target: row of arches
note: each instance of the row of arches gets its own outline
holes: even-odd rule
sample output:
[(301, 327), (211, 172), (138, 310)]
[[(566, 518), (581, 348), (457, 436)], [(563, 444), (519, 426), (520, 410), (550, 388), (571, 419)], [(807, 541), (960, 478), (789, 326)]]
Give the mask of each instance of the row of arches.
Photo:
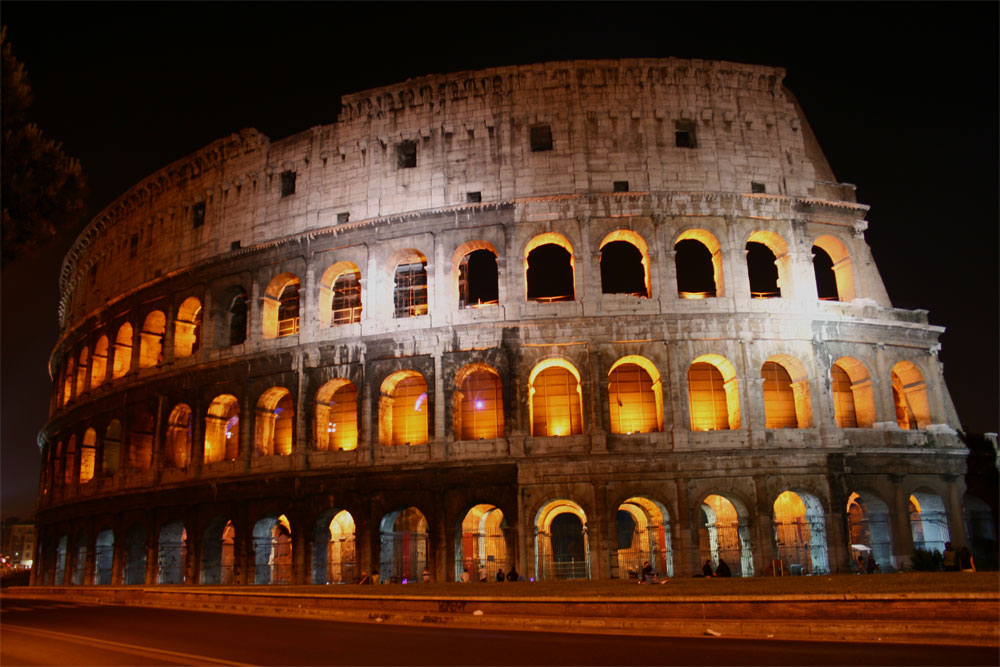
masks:
[[(88, 391), (128, 374), (134, 365), (140, 369), (157, 367), (167, 358), (180, 359), (192, 356), (203, 346), (203, 303), (194, 295), (180, 302), (170, 321), (162, 309), (147, 312), (137, 332), (130, 321), (120, 324), (112, 339), (108, 333), (99, 335), (92, 346), (80, 345), (61, 366), (57, 383), (57, 405), (64, 405)], [(566, 237), (552, 231), (533, 237), (524, 248), (525, 298), (529, 301), (550, 302), (576, 299), (574, 249)], [(649, 247), (640, 234), (631, 230), (617, 230), (607, 235), (599, 245), (602, 293), (652, 297)], [(725, 295), (720, 242), (711, 232), (699, 228), (681, 232), (675, 245), (678, 297), (688, 299), (702, 299)], [(452, 290), (459, 308), (482, 308), (500, 303), (498, 254), (492, 243), (474, 240), (457, 248), (452, 259)], [(326, 268), (319, 280), (317, 327), (327, 327), (360, 322), (362, 313), (362, 275), (357, 263), (341, 260)], [(760, 231), (751, 234), (745, 247), (752, 298), (781, 297), (781, 285), (789, 284), (788, 245), (776, 232)], [(298, 335), (301, 324), (301, 278), (286, 271), (271, 278), (260, 298), (262, 339)], [(392, 318), (418, 317), (429, 313), (427, 257), (416, 249), (408, 249), (392, 255)], [(841, 240), (826, 234), (815, 239), (813, 250), (817, 292), (821, 299), (853, 300), (855, 294), (848, 250)], [(214, 347), (229, 347), (246, 342), (248, 335), (249, 296), (242, 286), (231, 286), (218, 294)], [(168, 326), (172, 327), (172, 351), (166, 350)]]
[[(582, 376), (574, 364), (562, 357), (550, 357), (534, 366), (527, 379), (528, 434), (535, 437), (580, 435), (585, 432)], [(662, 432), (664, 425), (663, 387), (659, 368), (643, 355), (627, 355), (612, 364), (607, 377), (609, 427), (613, 434)], [(497, 368), (477, 361), (458, 370), (452, 392), (452, 437), (456, 440), (488, 440), (505, 437), (504, 386)], [(742, 421), (735, 366), (722, 355), (709, 354), (696, 357), (688, 368), (687, 387), (690, 427), (694, 432), (741, 429)], [(381, 383), (377, 408), (378, 443), (390, 446), (426, 444), (429, 440), (430, 409), (427, 380), (419, 371), (409, 369), (392, 372)], [(54, 484), (66, 487), (90, 482), (98, 472), (106, 476), (115, 474), (122, 463), (122, 428), (119, 419), (109, 422), (99, 449), (96, 429), (87, 428), (78, 448), (75, 434), (48, 451), (48, 474), (43, 476), (43, 494)], [(808, 428), (813, 425), (810, 385), (802, 363), (789, 355), (778, 355), (761, 365), (760, 379), (766, 429)], [(361, 421), (358, 386), (346, 378), (334, 378), (319, 387), (313, 408), (311, 448), (317, 451), (349, 451), (358, 447)], [(830, 382), (834, 419), (839, 428), (865, 428), (873, 426), (876, 413), (872, 380), (863, 362), (844, 356), (831, 365)], [(252, 444), (254, 456), (286, 456), (292, 454), (296, 424), (296, 403), (289, 388), (275, 385), (258, 396), (253, 414)], [(200, 464), (237, 459), (240, 453), (240, 400), (230, 393), (214, 396), (205, 413)], [(924, 428), (931, 423), (926, 385), (919, 369), (910, 361), (900, 361), (892, 368), (890, 384), (896, 422), (901, 429)], [(189, 404), (179, 402), (169, 411), (160, 466), (184, 469), (195, 459), (195, 416)], [(143, 470), (151, 466), (156, 425), (152, 412), (138, 409), (130, 416), (127, 467)]]
[[(309, 527), (293, 526), (286, 514), (268, 512), (251, 523), (248, 538), (239, 536), (234, 522), (223, 514), (212, 518), (198, 536), (190, 535), (183, 521), (167, 521), (151, 541), (142, 522), (133, 522), (123, 533), (123, 543), (117, 546), (114, 530), (102, 527), (91, 543), (86, 532), (57, 537), (52, 561), (43, 561), (43, 583), (76, 585), (204, 584), (208, 585), (309, 583), (318, 585), (359, 583), (365, 574), (379, 573), (381, 583), (413, 583), (421, 581), (434, 556), (428, 519), (417, 506), (406, 506), (386, 512), (377, 523), (377, 553), (365, 558), (359, 546), (370, 538), (360, 533), (350, 510), (334, 508), (321, 513)], [(771, 556), (762, 573), (755, 564), (752, 517), (743, 501), (727, 493), (710, 493), (699, 500), (693, 526), (695, 552), (688, 559), (689, 574), (699, 573), (706, 564), (716, 571), (723, 562), (737, 578), (765, 574), (818, 574), (836, 571), (835, 552), (846, 558), (839, 569), (850, 571), (857, 556), (871, 554), (884, 571), (896, 568), (889, 505), (875, 493), (862, 490), (851, 493), (845, 509), (846, 527), (844, 548), (832, 552), (828, 540), (828, 519), (821, 500), (807, 491), (787, 489), (778, 494), (770, 505)], [(452, 529), (453, 559), (444, 569), (447, 580), (460, 581), (464, 572), (491, 582), (515, 569), (535, 580), (594, 579), (592, 559), (595, 555), (584, 506), (565, 496), (544, 502), (531, 519), (525, 541), (531, 563), (518, 563), (518, 529), (497, 505), (482, 502), (469, 508)], [(612, 578), (637, 579), (646, 561), (661, 575), (675, 576), (675, 541), (681, 529), (663, 502), (651, 496), (637, 495), (626, 499), (615, 508), (609, 545)], [(943, 499), (927, 488), (910, 494), (908, 523), (914, 548), (941, 552), (951, 538)], [(966, 495), (965, 513), (970, 535), (976, 513), (990, 512), (980, 499)], [(295, 574), (294, 549), (309, 549), (304, 573)], [(310, 534), (306, 540), (293, 539), (294, 531), (305, 530)]]

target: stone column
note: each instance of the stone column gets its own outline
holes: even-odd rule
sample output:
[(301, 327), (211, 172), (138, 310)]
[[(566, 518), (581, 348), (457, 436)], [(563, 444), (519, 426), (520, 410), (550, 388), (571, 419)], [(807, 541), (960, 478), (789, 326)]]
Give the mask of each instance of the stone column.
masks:
[(964, 546), (970, 546), (963, 516), (963, 498), (965, 491), (965, 482), (963, 477), (956, 475), (945, 475), (943, 477), (947, 483), (948, 494), (946, 501), (946, 509), (950, 541), (957, 552)]
[(902, 477), (895, 475), (890, 475), (893, 493), (893, 497), (890, 504), (890, 521), (892, 528), (892, 553), (897, 569), (910, 569), (914, 547), (909, 514), (909, 500), (903, 490), (902, 483)]
[[(770, 500), (765, 478), (756, 476), (754, 478), (756, 501), (755, 511), (756, 515), (756, 531), (751, 532), (755, 536), (756, 548), (753, 550), (756, 574), (763, 574), (777, 556), (777, 546), (774, 538), (773, 515), (773, 506)], [(752, 521), (752, 516), (746, 518)]]

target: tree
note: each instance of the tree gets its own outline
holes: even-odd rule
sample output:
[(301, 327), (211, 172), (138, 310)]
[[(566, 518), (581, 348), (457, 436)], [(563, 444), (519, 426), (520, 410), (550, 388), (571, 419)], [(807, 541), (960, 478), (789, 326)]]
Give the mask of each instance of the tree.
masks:
[(35, 252), (60, 231), (76, 227), (86, 215), (86, 183), (79, 161), (64, 154), (61, 144), (46, 138), (36, 124), (29, 122), (28, 110), (32, 102), (32, 94), (25, 68), (14, 56), (4, 26), (0, 31), (0, 43), (2, 47), (2, 99), (0, 103), (2, 142), (0, 157), (0, 192), (2, 196), (2, 265), (6, 266), (12, 259)]

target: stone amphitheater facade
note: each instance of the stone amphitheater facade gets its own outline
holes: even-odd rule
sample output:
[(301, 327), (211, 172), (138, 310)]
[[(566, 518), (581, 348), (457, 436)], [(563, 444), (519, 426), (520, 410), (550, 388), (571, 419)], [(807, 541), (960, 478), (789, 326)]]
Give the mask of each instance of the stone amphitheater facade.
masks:
[(965, 543), (965, 446), (938, 359), (940, 327), (929, 325), (926, 311), (893, 308), (864, 237), (867, 208), (833, 174), (779, 68), (696, 60), (566, 61), (437, 75), (346, 96), (338, 120), (275, 142), (253, 129), (226, 137), (142, 180), (97, 216), (79, 237), (61, 267), (60, 338), (51, 356), (52, 412), (38, 439), (42, 453), (35, 584), (272, 583), (350, 583), (379, 571), (381, 581), (475, 578), (513, 569), (528, 579), (635, 577), (647, 559), (658, 573), (685, 577), (725, 561), (736, 576), (843, 571), (871, 552), (883, 570), (908, 567), (914, 549)]

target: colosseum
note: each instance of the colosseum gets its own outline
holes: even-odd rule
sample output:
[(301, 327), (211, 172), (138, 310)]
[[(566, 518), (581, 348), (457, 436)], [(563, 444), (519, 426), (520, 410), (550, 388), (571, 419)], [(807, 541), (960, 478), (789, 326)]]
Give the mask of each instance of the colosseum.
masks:
[(336, 121), (275, 142), (252, 128), (223, 138), (143, 179), (93, 219), (66, 255), (60, 278), (60, 337), (51, 355), (52, 412), (39, 437), (42, 455), (35, 584), (354, 584), (377, 573), (383, 583), (517, 572), (527, 580), (634, 578), (645, 561), (669, 576), (690, 576), (726, 563), (735, 576), (848, 572), (860, 554), (871, 554), (883, 571), (910, 568), (915, 550), (967, 544), (967, 528), (985, 503), (965, 493), (966, 449), (938, 358), (943, 327), (929, 325), (926, 311), (894, 309), (864, 237), (868, 207), (856, 201), (854, 185), (838, 183), (780, 68), (695, 60), (567, 61), (430, 76), (346, 96)]

